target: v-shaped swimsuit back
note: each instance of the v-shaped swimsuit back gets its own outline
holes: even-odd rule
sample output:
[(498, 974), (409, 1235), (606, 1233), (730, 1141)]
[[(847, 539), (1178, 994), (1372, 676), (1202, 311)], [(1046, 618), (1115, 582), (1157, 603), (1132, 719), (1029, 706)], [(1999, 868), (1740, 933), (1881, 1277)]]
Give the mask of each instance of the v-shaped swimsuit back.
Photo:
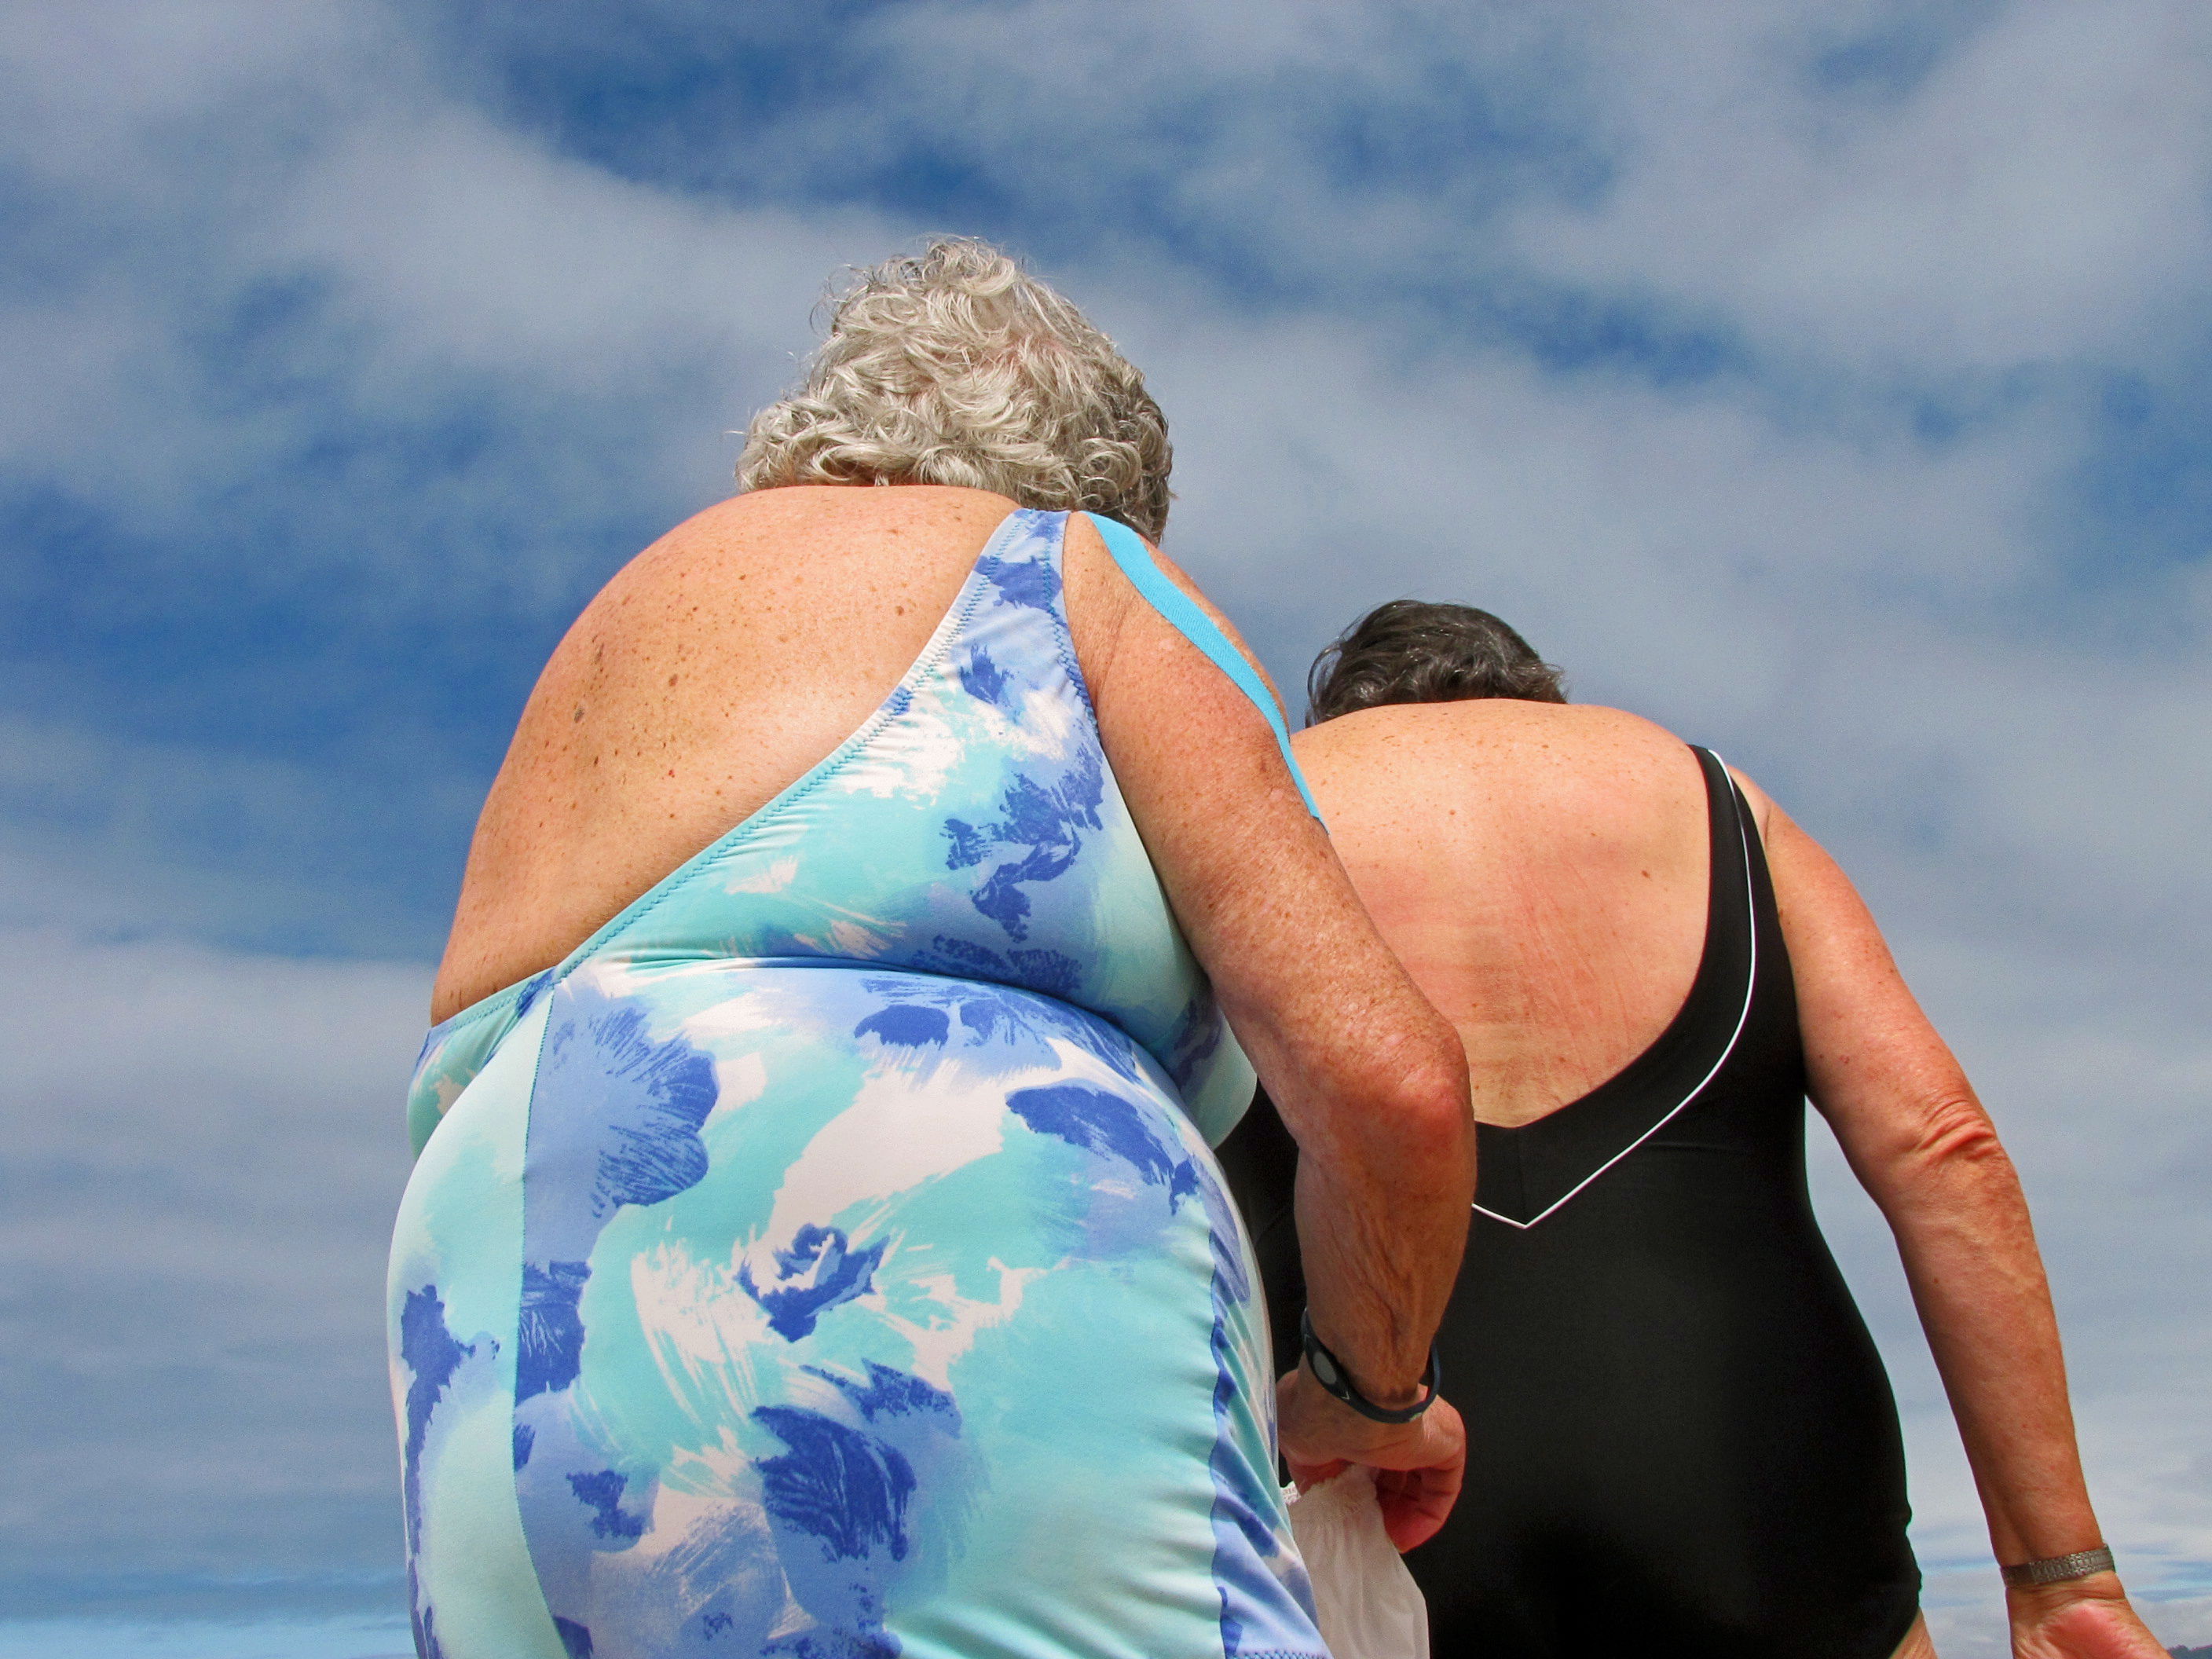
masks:
[[(1718, 757), (1701, 749), (1711, 852), (1705, 944), (1690, 993), (1665, 1031), (1623, 1070), (1581, 1098), (1520, 1127), (1479, 1126), (1477, 1199), (1464, 1259), (1438, 1341), (1445, 1395), (1462, 1404), (1469, 1438), (1466, 1486), (1443, 1530), (1406, 1559), (1428, 1600), (1435, 1659), (1610, 1659), (1623, 1653), (1705, 1659), (1887, 1659), (1917, 1613), (1919, 1575), (1909, 1545), (1902, 1437), (1880, 1357), (1819, 1231), (1805, 1182), (1805, 1066), (1793, 981), (1763, 849), (1748, 810)], [(1256, 1236), (1271, 1306), (1279, 1320), (1303, 1299), (1288, 1200), (1296, 1152), (1268, 1112), (1254, 1112), (1222, 1154)]]
[[(1178, 929), (1103, 753), (1062, 607), (1063, 514), (1018, 511), (994, 534), (924, 653), (868, 722), (774, 801), (644, 894), (559, 964), (437, 1026), (424, 1046), (411, 1107), (419, 1149), (391, 1257), (390, 1334), (416, 1641), (427, 1659), (651, 1659), (1324, 1656), (1273, 1478), (1271, 1372), (1248, 1247), (1209, 1151), (1243, 1109), (1252, 1078)], [(1146, 557), (1133, 532), (1105, 522), (1117, 559)]]

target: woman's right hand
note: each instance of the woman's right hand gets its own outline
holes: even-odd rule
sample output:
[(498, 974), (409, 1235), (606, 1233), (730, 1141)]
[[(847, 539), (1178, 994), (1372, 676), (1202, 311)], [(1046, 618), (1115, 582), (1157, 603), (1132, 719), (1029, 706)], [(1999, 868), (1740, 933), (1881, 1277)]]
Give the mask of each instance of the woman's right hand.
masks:
[(1313, 1487), (1354, 1463), (1376, 1470), (1376, 1490), (1387, 1534), (1401, 1553), (1425, 1541), (1442, 1528), (1462, 1487), (1466, 1448), (1464, 1426), (1457, 1410), (1442, 1398), (1409, 1424), (1382, 1424), (1361, 1415), (1325, 1391), (1303, 1365), (1280, 1378), (1278, 1394), (1279, 1443), (1293, 1478), (1302, 1489)]
[(2008, 1588), (2007, 1595), (2014, 1659), (2166, 1659), (2166, 1650), (2134, 1612), (2115, 1573), (2100, 1573), (2091, 1577), (2051, 1585)]

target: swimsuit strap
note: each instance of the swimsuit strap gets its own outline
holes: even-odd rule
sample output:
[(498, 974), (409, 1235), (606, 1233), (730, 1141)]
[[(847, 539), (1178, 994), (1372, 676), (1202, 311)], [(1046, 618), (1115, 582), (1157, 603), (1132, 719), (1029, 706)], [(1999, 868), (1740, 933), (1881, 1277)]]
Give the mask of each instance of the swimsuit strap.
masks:
[(1085, 513), (1122, 573), (1158, 613), (1202, 653), (1249, 697), (1269, 724), (1296, 786), (1310, 812), (1319, 822), (1322, 817), (1291, 750), (1285, 720), (1264, 681), (1210, 616), (1160, 570), (1144, 539), (1128, 526), (1097, 513)]
[[(1749, 870), (1754, 854), (1764, 856), (1747, 801), (1723, 758), (1709, 747), (1690, 744), (1705, 774), (1716, 860), (1720, 859), (1724, 846), (1730, 855), (1726, 860), (1728, 910), (1741, 915), (1743, 934), (1753, 939), (1752, 979), (1756, 977), (1757, 902)], [(1714, 932), (1722, 923), (1721, 878), (1716, 873), (1708, 915), (1708, 950)], [(1724, 817), (1734, 834), (1724, 834), (1720, 827)], [(1742, 876), (1737, 880), (1738, 858)], [(1752, 993), (1747, 982), (1746, 997)]]

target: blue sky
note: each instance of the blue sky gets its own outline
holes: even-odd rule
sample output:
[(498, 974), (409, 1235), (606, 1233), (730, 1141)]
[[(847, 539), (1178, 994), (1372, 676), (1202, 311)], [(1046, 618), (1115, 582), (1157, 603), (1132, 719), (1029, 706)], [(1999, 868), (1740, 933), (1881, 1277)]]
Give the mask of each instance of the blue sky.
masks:
[[(1494, 607), (1569, 668), (1577, 695), (1648, 712), (1745, 765), (1845, 860), (1990, 1098), (2027, 1175), (2067, 1322), (2094, 1477), (2112, 1532), (2168, 1641), (2212, 1642), (2212, 1436), (2194, 1380), (2212, 1363), (2203, 826), (2212, 808), (2212, 27), (2199, 7), (2136, 0), (1368, 5), (919, 0), (812, 6), (89, 3), (0, 17), (0, 968), (14, 1123), (5, 1182), (7, 1462), (33, 1477), (0, 1500), (0, 1602), (44, 1620), (135, 1619), (176, 1652), (246, 1652), (226, 1619), (306, 1659), (392, 1651), (365, 1627), (393, 1607), (396, 1520), (378, 1338), (382, 1235), (404, 1170), (397, 1101), (476, 807), (543, 656), (594, 587), (654, 534), (727, 491), (735, 428), (791, 377), (831, 273), (942, 229), (997, 237), (1064, 285), (1146, 368), (1175, 428), (1179, 495), (1168, 545), (1245, 627), (1285, 683), (1358, 609), (1407, 592)], [(1970, 1491), (1879, 1230), (1824, 1152), (1822, 1202), (1899, 1376), (1946, 1652), (1995, 1651)], [(58, 1653), (56, 1624), (0, 1639)]]

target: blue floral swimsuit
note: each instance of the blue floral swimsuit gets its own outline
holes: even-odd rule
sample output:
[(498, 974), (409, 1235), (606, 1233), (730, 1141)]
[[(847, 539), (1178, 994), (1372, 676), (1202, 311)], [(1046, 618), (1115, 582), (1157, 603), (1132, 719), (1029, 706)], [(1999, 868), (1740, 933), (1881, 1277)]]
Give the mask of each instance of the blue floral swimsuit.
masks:
[[(388, 1322), (416, 1644), (423, 1659), (1122, 1656), (1128, 1659), (1322, 1659), (1274, 1476), (1269, 1348), (1248, 1245), (1210, 1152), (1243, 1110), (1254, 1079), (1181, 934), (1108, 764), (1068, 635), (1060, 570), (1066, 514), (1018, 511), (994, 534), (923, 653), (866, 724), (775, 800), (652, 888), (558, 964), (435, 1027), (415, 1075), (410, 1115), (418, 1151), (391, 1254)], [(1126, 568), (1135, 537), (1101, 521)]]

